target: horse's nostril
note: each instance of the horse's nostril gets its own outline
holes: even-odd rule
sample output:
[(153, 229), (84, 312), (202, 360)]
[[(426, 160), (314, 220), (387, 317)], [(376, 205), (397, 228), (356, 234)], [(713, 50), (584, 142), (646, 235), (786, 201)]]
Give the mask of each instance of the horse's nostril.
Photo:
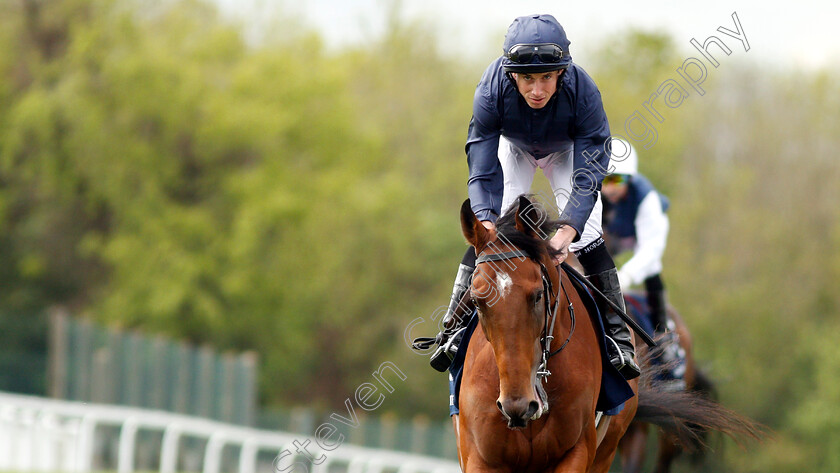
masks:
[(527, 417), (530, 417), (529, 418), (537, 412), (538, 412), (539, 408), (539, 403), (536, 401), (531, 401), (529, 404), (528, 414)]
[(500, 412), (504, 414), (505, 413), (502, 405), (501, 401), (497, 400), (496, 405)]

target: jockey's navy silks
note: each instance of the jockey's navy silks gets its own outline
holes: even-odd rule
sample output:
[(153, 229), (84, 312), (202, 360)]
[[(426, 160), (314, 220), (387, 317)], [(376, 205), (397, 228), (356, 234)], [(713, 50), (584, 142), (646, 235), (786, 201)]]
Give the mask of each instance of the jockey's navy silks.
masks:
[(470, 173), (468, 188), (473, 211), (480, 220), (494, 221), (501, 212), (504, 184), (504, 177), (498, 154), (499, 140), (501, 134), (519, 148), (529, 153), (538, 160), (553, 153), (564, 152), (572, 153), (574, 168), (572, 192), (563, 214), (580, 236), (595, 204), (600, 186), (609, 162), (609, 157), (604, 151), (604, 145), (610, 134), (609, 126), (597, 86), (582, 68), (573, 63), (564, 71), (558, 82), (558, 89), (542, 109), (532, 109), (503, 70), (505, 58), (500, 57), (487, 68), (476, 90), (466, 149)]
[[(627, 185), (628, 189), (627, 195), (619, 202), (612, 205), (611, 215), (613, 216), (607, 223), (605, 230), (610, 234), (620, 238), (636, 237), (637, 233), (636, 222), (637, 216), (641, 203), (650, 192), (657, 192), (647, 178), (640, 174), (636, 174), (630, 178)], [(667, 211), (670, 204), (668, 198), (659, 193), (663, 213)]]

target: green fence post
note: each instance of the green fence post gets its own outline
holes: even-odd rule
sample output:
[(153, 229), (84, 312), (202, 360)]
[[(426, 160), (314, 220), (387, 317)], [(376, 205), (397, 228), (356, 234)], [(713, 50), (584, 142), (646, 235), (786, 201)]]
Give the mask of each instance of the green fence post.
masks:
[(48, 393), (51, 398), (64, 399), (68, 397), (69, 393), (68, 379), (70, 334), (69, 329), (69, 316), (66, 310), (59, 308), (54, 308), (49, 311), (48, 365)]
[(250, 426), (254, 425), (255, 419), (257, 399), (257, 372), (258, 358), (256, 352), (249, 351), (241, 354), (238, 358), (238, 375), (235, 382), (237, 386), (236, 411), (236, 418), (239, 423)]
[(458, 459), (456, 441), (451, 422), (445, 422), (441, 424), (441, 429), (444, 449), (443, 450), (443, 458)]
[(74, 339), (73, 348), (73, 370), (69, 375), (69, 379), (74, 380), (73, 385), (72, 399), (86, 402), (90, 402), (91, 366), (91, 358), (92, 330), (91, 323), (86, 320), (74, 320)]
[(293, 408), (290, 413), (290, 423), (289, 427), (291, 432), (298, 433), (305, 435), (313, 435), (315, 427), (315, 415), (312, 409), (299, 407), (297, 408)]
[(164, 338), (157, 334), (150, 342), (151, 349), (147, 362), (149, 365), (150, 382), (147, 388), (150, 394), (149, 407), (156, 409), (166, 409), (168, 404), (166, 392), (174, 389), (174, 384), (169, 382), (167, 370), (168, 352), (170, 343)]
[(216, 371), (215, 375), (216, 393), (216, 418), (227, 422), (231, 422), (232, 412), (232, 400), (234, 388), (232, 381), (232, 367), (230, 362), (232, 357), (226, 353), (221, 355), (216, 355)]
[(189, 346), (186, 343), (182, 342), (176, 344), (174, 348), (175, 365), (176, 369), (173, 390), (172, 410), (179, 413), (189, 413), (189, 406), (192, 393), (191, 387), (193, 386), (192, 377), (195, 370), (192, 354)]
[(198, 351), (198, 363), (197, 370), (199, 374), (195, 401), (197, 410), (196, 414), (203, 417), (214, 418), (215, 398), (216, 398), (215, 387), (213, 383), (215, 368), (215, 362), (212, 349), (207, 346), (202, 346)]
[[(363, 413), (358, 409), (355, 410), (358, 417), (358, 425), (354, 427), (341, 423), (333, 423), (336, 425), (341, 424), (341, 426), (346, 427), (348, 442), (357, 445), (369, 445), (368, 439), (375, 435), (368, 431), (374, 428), (370, 423), (370, 418)], [(375, 432), (378, 442), (378, 425)]]
[(386, 449), (393, 450), (398, 449), (398, 430), (399, 424), (398, 420), (394, 414), (390, 412), (385, 412), (380, 418), (380, 429), (381, 427), (379, 446)]
[(130, 406), (140, 406), (142, 401), (142, 390), (143, 382), (142, 365), (141, 337), (136, 333), (133, 332), (126, 335), (123, 339), (123, 347), (122, 352), (124, 371), (124, 383), (125, 387), (123, 403)]
[(410, 451), (420, 454), (429, 454), (427, 442), (427, 438), (429, 425), (429, 421), (428, 417), (422, 415), (418, 415), (413, 418), (412, 423), (411, 448)]
[(112, 375), (114, 371), (113, 355), (111, 350), (112, 336), (111, 331), (105, 331), (97, 329), (95, 334), (97, 339), (93, 347), (91, 363), (92, 368), (91, 379), (91, 394), (90, 401), (97, 403), (114, 403), (113, 395), (115, 379)]
[(131, 368), (128, 350), (128, 340), (129, 334), (120, 330), (112, 332), (113, 355), (114, 361), (114, 373), (113, 373), (115, 393), (114, 394), (116, 403), (124, 405), (128, 405), (130, 401), (129, 385), (130, 371)]
[(190, 384), (189, 393), (187, 400), (185, 412), (191, 415), (200, 415), (202, 408), (201, 404), (202, 388), (201, 383), (202, 379), (200, 351), (195, 347), (190, 347), (188, 351), (191, 369), (189, 379)]

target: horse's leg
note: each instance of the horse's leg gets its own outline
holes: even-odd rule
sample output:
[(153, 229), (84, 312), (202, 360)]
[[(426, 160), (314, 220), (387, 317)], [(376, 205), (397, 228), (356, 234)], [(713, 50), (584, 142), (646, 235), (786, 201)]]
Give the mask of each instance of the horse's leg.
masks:
[(624, 473), (641, 473), (646, 457), (646, 450), (648, 435), (649, 425), (645, 423), (633, 422), (630, 426), (625, 434), (620, 441), (619, 446), (620, 453)]
[(496, 467), (492, 467), (486, 464), (479, 454), (472, 449), (475, 445), (463, 445), (463, 450), (459, 446), (459, 456), (461, 471), (465, 473), (513, 473), (512, 468)]
[[(618, 415), (613, 416), (607, 433), (602, 442), (598, 443), (595, 459), (589, 471), (595, 473), (604, 473), (608, 472), (612, 464), (618, 449), (619, 442), (629, 427), (636, 412), (638, 400), (638, 396), (634, 396), (626, 402), (624, 407)], [(638, 380), (633, 380), (629, 383), (635, 392), (638, 392)]]
[(484, 460), (478, 452), (476, 446), (473, 442), (472, 437), (468, 430), (460, 421), (460, 415), (452, 415), (453, 427), (456, 439), (456, 443), (458, 452), (459, 464), (461, 471), (467, 473), (512, 473), (512, 470), (508, 468), (495, 468), (487, 465)]
[(465, 450), (461, 443), (460, 435), (459, 414), (451, 415), (453, 426), (453, 430), (455, 438), (457, 450), (459, 463), (461, 470), (464, 471), (464, 462), (463, 451)]
[(604, 415), (606, 416), (602, 416), (596, 428), (596, 446), (601, 444), (605, 437), (611, 424), (612, 416), (608, 416)]
[[(614, 460), (615, 456), (617, 452), (618, 442), (621, 436), (615, 434), (620, 431), (623, 431), (623, 427), (611, 427), (605, 437), (597, 449), (591, 467), (587, 470), (580, 471), (588, 471), (592, 473), (607, 473)], [(619, 419), (613, 419), (611, 424), (620, 424)]]
[(673, 436), (664, 434), (659, 436), (657, 461), (655, 467), (655, 473), (668, 473), (673, 460), (681, 453), (680, 447), (678, 447)]
[(511, 473), (514, 471), (509, 468), (493, 468), (486, 465), (482, 463), (476, 461), (472, 461), (467, 463), (466, 467), (461, 470), (465, 473)]

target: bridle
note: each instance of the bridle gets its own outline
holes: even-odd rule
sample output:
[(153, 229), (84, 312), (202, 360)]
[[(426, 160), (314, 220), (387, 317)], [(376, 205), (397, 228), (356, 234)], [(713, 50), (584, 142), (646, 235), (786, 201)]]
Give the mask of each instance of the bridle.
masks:
[[(554, 338), (553, 333), (557, 317), (557, 312), (560, 302), (559, 293), (555, 294), (548, 270), (543, 261), (537, 261), (541, 269), (544, 293), (544, 317), (543, 332), (540, 339), (542, 351), (542, 359), (537, 371), (537, 381), (544, 380), (552, 374), (547, 368), (548, 360), (562, 351), (570, 341), (575, 329), (575, 318), (574, 309), (562, 279), (562, 274), (558, 274), (560, 287), (564, 294), (569, 305), (570, 321), (570, 331), (568, 337), (558, 349), (551, 351), (551, 343)], [(515, 259), (523, 261), (530, 257), (518, 248), (512, 251), (486, 254), (482, 252), (476, 259), (476, 265), (487, 262), (505, 261)], [(554, 300), (554, 305), (550, 301), (552, 296)]]

